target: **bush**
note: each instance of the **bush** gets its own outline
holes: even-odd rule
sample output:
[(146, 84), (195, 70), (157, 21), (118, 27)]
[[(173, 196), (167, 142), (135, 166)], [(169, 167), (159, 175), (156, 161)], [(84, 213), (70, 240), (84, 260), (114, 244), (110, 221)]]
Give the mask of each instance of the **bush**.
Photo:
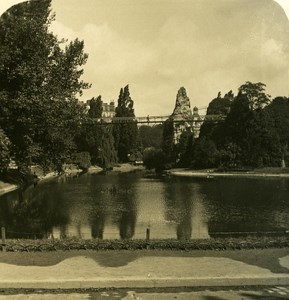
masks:
[(156, 172), (162, 172), (160, 171), (164, 170), (165, 158), (163, 151), (160, 149), (155, 149), (154, 147), (150, 147), (145, 149), (143, 155), (143, 163), (146, 168), (150, 170), (151, 169), (155, 169)]
[(76, 153), (74, 157), (74, 163), (77, 164), (78, 167), (84, 171), (87, 171), (90, 166), (91, 166), (91, 157), (89, 152), (78, 152), (80, 153)]

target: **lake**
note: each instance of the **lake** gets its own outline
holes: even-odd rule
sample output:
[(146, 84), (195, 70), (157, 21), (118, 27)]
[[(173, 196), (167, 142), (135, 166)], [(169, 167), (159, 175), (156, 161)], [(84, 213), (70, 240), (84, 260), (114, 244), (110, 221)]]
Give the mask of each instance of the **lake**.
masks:
[(146, 229), (150, 227), (150, 238), (155, 239), (200, 239), (218, 236), (245, 235), (256, 233), (263, 234), (272, 232), (283, 233), (289, 229), (289, 178), (200, 178), (168, 177), (160, 179), (154, 179), (144, 178), (141, 173), (125, 174), (112, 174), (106, 175), (97, 174), (91, 175), (83, 175), (76, 178), (66, 177), (61, 177), (28, 189), (24, 192), (16, 191), (0, 196), (0, 218), (1, 226), (5, 226), (7, 238), (44, 238), (48, 237), (61, 238), (72, 237), (110, 239), (146, 239)]

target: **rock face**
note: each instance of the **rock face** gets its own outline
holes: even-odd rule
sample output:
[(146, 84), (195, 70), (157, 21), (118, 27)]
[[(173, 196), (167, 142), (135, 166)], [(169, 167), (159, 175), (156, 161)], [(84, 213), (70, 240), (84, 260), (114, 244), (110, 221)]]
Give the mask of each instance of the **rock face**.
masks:
[(172, 119), (177, 120), (185, 120), (190, 119), (191, 121), (192, 116), (192, 112), (190, 106), (190, 100), (187, 95), (186, 91), (184, 87), (181, 87), (178, 91), (176, 98), (176, 101), (174, 110), (172, 116), (171, 114)]
[(177, 122), (173, 122), (174, 132), (174, 144), (177, 144), (179, 142), (181, 134), (185, 131), (189, 131), (193, 133), (195, 138), (198, 138), (201, 123), (199, 122), (200, 118), (197, 107), (194, 108), (194, 112), (192, 115), (192, 112), (189, 98), (184, 87), (181, 87), (178, 91), (176, 99), (175, 107), (170, 119)]

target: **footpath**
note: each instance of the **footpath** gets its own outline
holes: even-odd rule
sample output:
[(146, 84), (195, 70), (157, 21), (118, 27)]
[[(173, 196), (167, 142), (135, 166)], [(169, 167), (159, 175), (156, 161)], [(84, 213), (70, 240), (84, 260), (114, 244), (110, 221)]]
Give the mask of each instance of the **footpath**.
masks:
[[(218, 254), (213, 251), (205, 251), (205, 254), (196, 252), (186, 253), (179, 253), (175, 252), (171, 256), (168, 251), (154, 253), (154, 251), (108, 251), (100, 253), (96, 251), (84, 251), (40, 253), (0, 253), (0, 289), (75, 289), (104, 288), (166, 288), (189, 287), (221, 287), (244, 286), (289, 286), (289, 249), (265, 249), (267, 250), (239, 250), (229, 254), (224, 251)], [(59, 256), (53, 264), (45, 264), (45, 260), (50, 261)]]

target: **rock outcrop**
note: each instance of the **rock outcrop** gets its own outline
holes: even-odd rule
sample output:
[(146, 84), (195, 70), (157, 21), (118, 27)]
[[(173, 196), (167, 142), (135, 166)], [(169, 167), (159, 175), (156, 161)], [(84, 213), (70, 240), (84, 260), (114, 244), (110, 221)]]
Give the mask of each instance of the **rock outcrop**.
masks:
[(200, 117), (198, 113), (198, 110), (195, 106), (193, 115), (192, 112), (189, 98), (184, 87), (181, 87), (178, 91), (176, 99), (175, 107), (170, 119), (174, 121), (173, 125), (174, 131), (174, 135), (173, 139), (175, 145), (179, 142), (181, 134), (185, 131), (189, 131), (193, 133), (195, 138), (198, 137), (201, 124), (200, 121)]
[(172, 119), (177, 120), (191, 120), (192, 118), (192, 112), (190, 106), (190, 100), (188, 96), (184, 87), (181, 87), (178, 91), (176, 98), (176, 101), (174, 110), (172, 116), (171, 114)]

